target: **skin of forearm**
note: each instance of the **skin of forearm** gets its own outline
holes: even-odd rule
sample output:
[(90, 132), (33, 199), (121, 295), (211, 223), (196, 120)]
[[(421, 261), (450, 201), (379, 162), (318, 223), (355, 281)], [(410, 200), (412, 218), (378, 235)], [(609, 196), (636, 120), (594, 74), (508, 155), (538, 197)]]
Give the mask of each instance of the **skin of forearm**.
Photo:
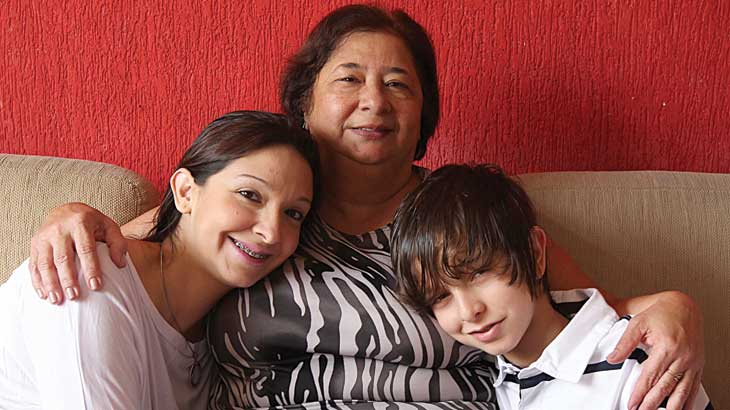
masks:
[(694, 305), (690, 297), (683, 293), (678, 291), (664, 291), (658, 293), (627, 298), (622, 299), (614, 297), (610, 304), (616, 311), (620, 315), (635, 315), (645, 310), (651, 306), (661, 301), (668, 302), (691, 310)]
[(565, 290), (581, 288), (600, 288), (600, 286), (595, 282), (584, 272), (580, 268), (566, 251), (552, 240), (548, 238), (546, 246), (550, 290)]
[(627, 314), (623, 310), (625, 307), (626, 300), (618, 298), (604, 289), (594, 281), (579, 267), (571, 256), (560, 246), (548, 237), (547, 248), (546, 246), (550, 289), (555, 290), (565, 290), (581, 288), (595, 288), (599, 290), (609, 304), (621, 314)]
[(670, 301), (686, 305), (691, 303), (687, 301), (688, 297), (679, 291), (667, 291), (649, 295), (645, 295), (628, 298), (620, 298), (607, 291), (586, 275), (565, 250), (553, 241), (548, 239), (547, 247), (549, 280), (550, 288), (554, 290), (563, 290), (579, 288), (598, 288), (606, 300), (616, 311), (620, 315), (636, 315), (661, 300)]
[(122, 234), (127, 238), (134, 239), (142, 239), (147, 236), (154, 225), (154, 218), (159, 207), (155, 207), (137, 217), (121, 227)]

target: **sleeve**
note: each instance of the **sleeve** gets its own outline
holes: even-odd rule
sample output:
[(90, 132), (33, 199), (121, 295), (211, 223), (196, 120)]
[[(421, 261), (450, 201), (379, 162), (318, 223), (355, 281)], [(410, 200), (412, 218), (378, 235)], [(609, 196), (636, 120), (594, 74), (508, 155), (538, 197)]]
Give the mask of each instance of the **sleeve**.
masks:
[[(106, 280), (104, 291), (94, 293), (82, 288), (82, 298), (77, 302), (67, 302), (60, 306), (51, 305), (35, 296), (29, 281), (23, 292), (24, 305), (21, 332), (35, 371), (35, 379), (43, 408), (64, 409), (79, 409), (144, 408), (144, 397), (148, 396), (149, 378), (142, 362), (144, 343), (140, 343), (138, 318), (130, 308), (133, 304), (128, 303), (126, 289), (121, 289), (118, 284), (126, 282)], [(111, 274), (135, 274), (131, 271), (109, 272), (104, 271), (105, 279)]]

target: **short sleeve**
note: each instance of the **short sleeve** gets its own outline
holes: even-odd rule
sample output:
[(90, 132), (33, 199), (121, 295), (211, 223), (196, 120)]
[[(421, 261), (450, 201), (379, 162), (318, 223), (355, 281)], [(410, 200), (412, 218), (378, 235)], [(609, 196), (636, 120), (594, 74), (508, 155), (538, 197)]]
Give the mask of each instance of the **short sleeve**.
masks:
[[(129, 289), (122, 289), (119, 285), (122, 281), (105, 281), (105, 288), (100, 292), (91, 292), (82, 288), (80, 301), (68, 301), (58, 307), (36, 297), (29, 280), (21, 291), (23, 316), (20, 328), (35, 374), (35, 379), (43, 408), (64, 409), (142, 408), (149, 384), (141, 358), (145, 357), (144, 346), (141, 342), (138, 316), (128, 297)], [(105, 272), (103, 277), (108, 278), (112, 272)], [(135, 274), (128, 271), (117, 274)], [(28, 270), (26, 264), (19, 269)]]

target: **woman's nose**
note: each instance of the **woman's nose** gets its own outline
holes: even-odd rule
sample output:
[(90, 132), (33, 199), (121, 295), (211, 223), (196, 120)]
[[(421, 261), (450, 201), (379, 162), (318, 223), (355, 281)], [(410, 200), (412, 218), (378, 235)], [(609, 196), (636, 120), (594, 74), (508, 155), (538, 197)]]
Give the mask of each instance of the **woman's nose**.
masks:
[(384, 85), (366, 81), (366, 82), (360, 90), (360, 98), (359, 105), (360, 109), (372, 111), (379, 114), (384, 112), (388, 112), (392, 109), (390, 102), (387, 97)]
[(259, 214), (259, 218), (254, 227), (254, 233), (258, 235), (265, 244), (276, 244), (280, 239), (281, 222), (278, 212), (265, 210)]

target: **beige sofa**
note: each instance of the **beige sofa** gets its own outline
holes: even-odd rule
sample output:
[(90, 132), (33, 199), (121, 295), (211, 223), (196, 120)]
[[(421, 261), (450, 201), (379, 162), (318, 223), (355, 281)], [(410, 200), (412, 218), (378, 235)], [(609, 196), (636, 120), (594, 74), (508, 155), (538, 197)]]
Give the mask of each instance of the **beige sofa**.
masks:
[[(730, 175), (667, 172), (572, 172), (523, 175), (521, 179), (537, 206), (542, 223), (553, 238), (572, 254), (580, 266), (608, 289), (618, 295), (636, 295), (668, 289), (679, 289), (693, 296), (704, 312), (707, 359), (704, 383), (717, 409), (730, 408), (730, 392), (723, 387), (730, 365)], [(0, 234), (4, 239), (0, 251), (0, 283), (27, 256), (30, 236), (37, 228), (50, 208), (60, 203), (80, 201), (94, 205), (121, 224), (153, 206), (157, 200), (157, 194), (149, 183), (134, 173), (114, 166), (85, 161), (0, 154), (0, 176), (3, 188), (0, 210)]]

